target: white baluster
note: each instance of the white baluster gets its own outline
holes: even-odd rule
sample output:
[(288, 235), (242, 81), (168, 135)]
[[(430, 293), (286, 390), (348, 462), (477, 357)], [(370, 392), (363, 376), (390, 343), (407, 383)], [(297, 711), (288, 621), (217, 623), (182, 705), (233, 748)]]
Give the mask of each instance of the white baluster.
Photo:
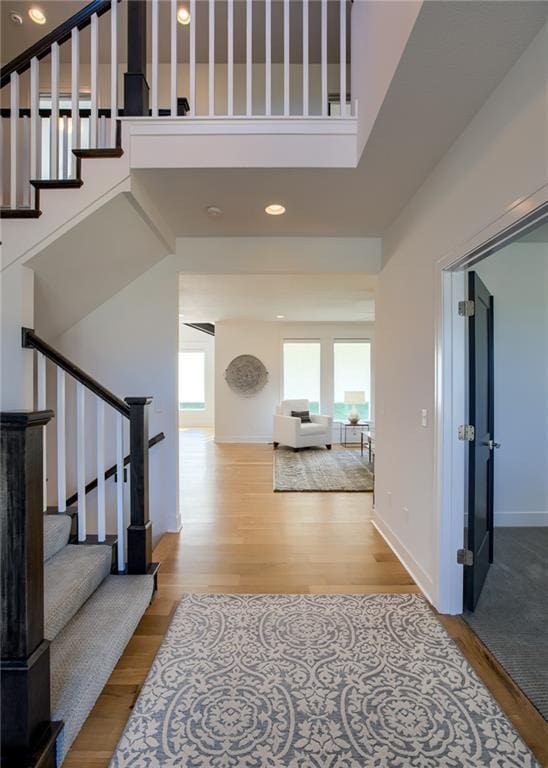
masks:
[(11, 208), (17, 208), (17, 189), (18, 143), (19, 98), (19, 76), (16, 72), (12, 72), (10, 78), (10, 204)]
[(85, 388), (79, 381), (76, 386), (77, 402), (77, 433), (76, 437), (77, 447), (77, 491), (78, 523), (78, 541), (85, 541), (86, 537), (86, 503), (85, 484), (86, 469), (85, 462), (86, 458), (85, 453)]
[(228, 116), (233, 116), (234, 112), (234, 23), (234, 0), (227, 0), (227, 110)]
[(68, 119), (65, 114), (62, 118), (62, 141), (61, 164), (61, 178), (69, 178), (69, 152)]
[(252, 55), (252, 37), (253, 33), (252, 28), (252, 0), (246, 0), (246, 116), (252, 116), (252, 70), (253, 66)]
[(271, 66), (271, 44), (272, 40), (271, 35), (271, 0), (265, 0), (265, 115), (270, 117), (272, 109), (272, 89)]
[[(71, 30), (71, 118), (72, 122), (71, 145), (71, 149), (75, 149), (79, 148), (80, 136), (79, 96), (79, 29), (76, 27)], [(76, 176), (76, 159), (73, 155), (72, 167), (73, 165), (73, 175)]]
[(31, 111), (30, 138), (30, 175), (31, 179), (39, 179), (38, 151), (38, 145), (40, 140), (39, 107), (39, 60), (35, 57), (31, 58), (30, 75), (30, 107)]
[[(37, 410), (46, 410), (46, 358), (42, 353), (36, 352), (37, 372)], [(47, 511), (47, 458), (46, 425), (42, 429), (43, 451), (43, 511)]]
[(346, 0), (340, 0), (340, 77), (340, 117), (346, 117)]
[(59, 162), (58, 156), (59, 132), (59, 44), (53, 43), (51, 47), (51, 107), (50, 130), (50, 179), (57, 179)]
[(158, 26), (159, 16), (159, 0), (152, 0), (151, 5), (151, 22), (152, 50), (151, 73), (151, 113), (152, 117), (158, 117), (158, 74), (159, 52)]
[(171, 0), (171, 12), (170, 16), (171, 32), (171, 82), (170, 103), (171, 117), (177, 117), (177, 22), (177, 0)]
[(125, 537), (124, 514), (124, 469), (123, 434), (123, 416), (117, 412), (116, 419), (116, 466), (117, 478), (116, 499), (117, 521), (117, 549), (118, 571), (125, 571)]
[(30, 162), (31, 158), (30, 153), (30, 121), (29, 117), (25, 115), (22, 120), (22, 126), (23, 136), (22, 145), (24, 149), (21, 158), (23, 166), (22, 173), (20, 173), (20, 185), (22, 185), (22, 191), (20, 188), (20, 193), (23, 197), (23, 205), (29, 207), (31, 206), (31, 188), (28, 182), (32, 178), (30, 170)]
[(97, 470), (97, 526), (98, 542), (105, 542), (106, 526), (105, 484), (105, 464), (104, 441), (104, 401), (97, 397), (96, 402), (96, 448)]
[(106, 118), (104, 114), (99, 117), (99, 146), (104, 147), (108, 146), (107, 141), (107, 131)]
[(321, 0), (321, 112), (322, 116), (327, 116), (328, 112), (327, 68), (327, 0)]
[(98, 18), (96, 13), (91, 16), (90, 35), (90, 54), (91, 90), (90, 96), (91, 100), (90, 119), (90, 148), (96, 148), (98, 144), (97, 139), (97, 135), (98, 127), (97, 123), (98, 115)]
[(215, 0), (209, 0), (209, 54), (208, 77), (208, 112), (209, 116), (214, 115), (215, 111)]
[(195, 103), (196, 99), (196, 0), (190, 0), (190, 12), (191, 16), (190, 27), (190, 49), (189, 54), (190, 58), (189, 65), (189, 78), (190, 82), (189, 86), (190, 110), (190, 115), (193, 116), (196, 114), (196, 107)]
[(290, 113), (290, 71), (290, 24), (289, 17), (290, 9), (289, 0), (284, 0), (284, 33), (284, 69), (283, 112), (284, 116), (288, 116)]
[(57, 496), (58, 512), (66, 512), (66, 460), (65, 391), (65, 373), (62, 368), (57, 368), (56, 407), (56, 412), (55, 416), (56, 426), (57, 462)]
[(303, 0), (303, 40), (302, 44), (303, 56), (303, 116), (309, 116), (309, 7), (308, 0)]
[(111, 3), (110, 19), (111, 23), (111, 95), (110, 99), (111, 103), (110, 144), (111, 148), (116, 146), (118, 94), (118, 27), (118, 3), (115, 1)]

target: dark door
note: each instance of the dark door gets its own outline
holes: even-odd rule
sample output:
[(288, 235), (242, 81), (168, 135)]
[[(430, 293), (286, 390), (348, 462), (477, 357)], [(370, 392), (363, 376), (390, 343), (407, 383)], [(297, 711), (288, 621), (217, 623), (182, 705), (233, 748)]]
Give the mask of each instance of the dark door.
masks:
[(473, 312), (469, 319), (469, 422), (474, 428), (475, 434), (469, 445), (468, 496), (468, 534), (467, 549), (472, 552), (473, 564), (464, 566), (464, 602), (466, 610), (474, 610), (493, 558), (493, 490), (494, 440), (494, 386), (493, 363), (493, 297), (475, 272), (469, 272), (468, 277), (468, 299), (474, 302)]

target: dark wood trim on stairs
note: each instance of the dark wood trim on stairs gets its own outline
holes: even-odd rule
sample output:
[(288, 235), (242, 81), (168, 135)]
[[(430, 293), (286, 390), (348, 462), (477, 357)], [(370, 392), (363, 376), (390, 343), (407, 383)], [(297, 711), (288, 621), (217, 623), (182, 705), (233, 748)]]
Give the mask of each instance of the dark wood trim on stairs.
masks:
[(122, 157), (124, 153), (122, 147), (115, 147), (113, 148), (105, 148), (83, 149), (74, 149), (73, 153), (77, 158), (82, 159), (116, 158)]
[(215, 328), (214, 324), (210, 323), (185, 323), (186, 326), (203, 332), (211, 336), (215, 336)]
[[(177, 97), (177, 116), (185, 116), (189, 111), (189, 103), (187, 97)], [(97, 112), (99, 117), (111, 118), (112, 110), (109, 108), (99, 108)], [(31, 117), (31, 110), (27, 107), (19, 107), (19, 118)], [(158, 117), (164, 117), (171, 116), (171, 108), (160, 107), (158, 110)], [(42, 118), (47, 118), (51, 117), (51, 109), (47, 108), (38, 109), (38, 116)], [(11, 111), (10, 107), (2, 107), (0, 110), (0, 117), (6, 119), (11, 117)], [(80, 118), (89, 118), (91, 115), (91, 110), (87, 108), (80, 108), (78, 111)], [(59, 117), (72, 117), (72, 109), (59, 109)], [(124, 109), (117, 109), (117, 117), (128, 117)], [(148, 116), (152, 116), (152, 110), (148, 109)]]
[(130, 525), (127, 531), (127, 556), (128, 574), (148, 574), (152, 561), (152, 528), (149, 515), (149, 471), (148, 408), (152, 400), (152, 397), (125, 397), (130, 410), (130, 453), (131, 457), (130, 468)]
[(30, 183), (36, 190), (41, 189), (73, 189), (82, 187), (84, 181), (80, 178), (70, 178), (66, 179), (42, 179), (30, 180)]
[(147, 16), (147, 5), (146, 0), (127, 0), (127, 70), (124, 75), (124, 111), (127, 116), (144, 116), (149, 114), (149, 88), (146, 78)]

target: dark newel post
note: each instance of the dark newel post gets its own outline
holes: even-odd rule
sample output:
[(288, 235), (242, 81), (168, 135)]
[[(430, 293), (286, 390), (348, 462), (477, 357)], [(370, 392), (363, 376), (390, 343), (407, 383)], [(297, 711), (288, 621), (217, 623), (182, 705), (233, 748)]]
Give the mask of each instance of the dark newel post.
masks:
[(42, 756), (44, 766), (54, 766), (55, 739), (62, 727), (61, 723), (50, 723), (50, 673), (49, 642), (44, 639), (43, 517), (42, 488), (43, 467), (42, 458), (42, 428), (53, 416), (53, 411), (21, 412), (0, 413), (0, 541), (1, 607), (0, 639), (1, 645), (1, 701), (2, 711), (1, 738), (2, 754), (7, 760), (7, 765), (27, 765), (27, 757), (32, 754)]
[(127, 16), (128, 20), (127, 33), (128, 69), (124, 76), (124, 116), (137, 116), (148, 115), (149, 107), (149, 87), (146, 80), (146, 32), (147, 28), (146, 11), (146, 0), (127, 0)]
[(128, 529), (128, 574), (143, 574), (148, 573), (151, 567), (152, 555), (152, 531), (149, 516), (149, 485), (148, 406), (153, 398), (147, 397), (129, 397), (125, 399), (130, 409), (130, 501), (131, 523)]

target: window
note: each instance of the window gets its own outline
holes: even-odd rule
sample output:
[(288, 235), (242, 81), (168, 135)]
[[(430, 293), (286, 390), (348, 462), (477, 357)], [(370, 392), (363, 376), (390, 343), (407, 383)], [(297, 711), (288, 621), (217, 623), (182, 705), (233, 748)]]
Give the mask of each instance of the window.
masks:
[(310, 412), (316, 414), (320, 413), (320, 342), (308, 340), (289, 340), (283, 342), (283, 399), (308, 399), (310, 403)]
[(205, 410), (206, 405), (205, 386), (205, 352), (200, 350), (193, 350), (179, 352), (179, 408), (182, 410)]
[[(371, 345), (369, 341), (363, 340), (335, 340), (334, 345), (334, 419), (345, 420), (351, 408), (355, 405), (362, 420), (367, 420), (371, 418)], [(364, 393), (363, 398), (356, 397), (357, 400), (362, 399), (366, 402), (345, 403), (345, 392)]]

